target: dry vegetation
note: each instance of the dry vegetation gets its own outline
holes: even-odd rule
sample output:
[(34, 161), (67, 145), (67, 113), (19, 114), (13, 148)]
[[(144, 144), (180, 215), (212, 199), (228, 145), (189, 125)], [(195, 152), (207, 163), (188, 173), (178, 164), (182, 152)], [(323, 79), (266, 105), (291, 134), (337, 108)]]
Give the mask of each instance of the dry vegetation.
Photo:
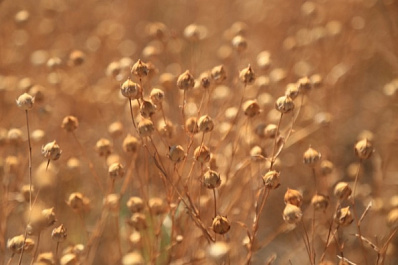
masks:
[(0, 264), (160, 264), (309, 264), (313, 265), (350, 264), (398, 265), (398, 4), (397, 0), (317, 0), (311, 1), (261, 0), (149, 0), (145, 1), (97, 0), (2, 0), (0, 8)]

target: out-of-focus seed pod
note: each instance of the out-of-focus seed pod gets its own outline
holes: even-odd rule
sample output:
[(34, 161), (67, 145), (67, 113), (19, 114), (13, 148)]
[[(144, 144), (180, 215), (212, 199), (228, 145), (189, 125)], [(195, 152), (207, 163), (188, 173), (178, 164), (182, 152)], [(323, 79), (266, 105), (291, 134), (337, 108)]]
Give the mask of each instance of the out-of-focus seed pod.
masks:
[(223, 65), (218, 65), (220, 66), (215, 66), (211, 71), (211, 75), (212, 81), (213, 79), (216, 84), (221, 84), (227, 77), (225, 69)]
[(112, 152), (112, 146), (111, 142), (108, 139), (102, 138), (96, 142), (96, 144), (95, 148), (99, 156), (105, 156), (105, 157), (109, 156)]
[(46, 88), (40, 85), (34, 85), (29, 89), (29, 93), (34, 99), (34, 103), (42, 103), (44, 100), (45, 96), (44, 96)]
[(131, 70), (131, 74), (135, 76), (140, 79), (147, 76), (149, 73), (148, 65), (147, 64), (143, 62), (139, 59), (133, 66)]
[(121, 85), (121, 94), (125, 97), (131, 99), (136, 99), (140, 98), (142, 94), (142, 90), (140, 85), (128, 79)]
[(201, 145), (196, 148), (194, 152), (194, 156), (195, 160), (196, 160), (201, 163), (205, 163), (210, 161), (210, 157), (211, 155), (210, 150), (207, 146), (203, 145)]
[(68, 132), (72, 132), (76, 130), (78, 128), (79, 124), (79, 123), (78, 119), (74, 116), (69, 115), (64, 118), (62, 122), (61, 127)]
[(283, 213), (283, 218), (287, 224), (296, 224), (301, 220), (302, 216), (302, 212), (300, 208), (296, 206), (289, 203), (285, 206)]
[(210, 79), (210, 74), (207, 72), (205, 72), (201, 74), (199, 78), (200, 84), (201, 87), (205, 89), (207, 89), (211, 86), (212, 82), (211, 77)]
[(260, 107), (256, 100), (248, 100), (247, 101), (243, 103), (242, 107), (245, 115), (251, 118), (259, 114), (260, 112)]
[(22, 252), (22, 247), (24, 250), (24, 252), (28, 253), (33, 250), (35, 244), (33, 240), (30, 238), (26, 238), (26, 241), (24, 235), (19, 235), (7, 240), (7, 248), (14, 254), (18, 254)]
[(127, 206), (132, 213), (139, 212), (143, 210), (145, 205), (144, 204), (143, 200), (139, 197), (133, 196), (132, 198), (131, 196), (127, 202)]
[(239, 35), (237, 36), (235, 36), (232, 40), (232, 45), (235, 49), (236, 51), (240, 53), (246, 50), (248, 45), (247, 42), (247, 41), (243, 36)]
[(41, 151), (43, 156), (49, 160), (57, 160), (60, 158), (62, 151), (56, 142), (55, 140), (51, 142), (50, 142), (43, 146)]
[(85, 62), (86, 56), (82, 51), (78, 50), (75, 50), (71, 52), (69, 56), (69, 64), (72, 66), (77, 66), (81, 65)]
[(334, 168), (334, 166), (332, 162), (328, 160), (323, 160), (320, 165), (321, 172), (323, 176), (327, 176), (327, 175), (331, 174)]
[(228, 243), (220, 241), (219, 241), (210, 245), (207, 250), (207, 254), (212, 261), (216, 264), (223, 264), (223, 263), (227, 258), (230, 251), (230, 247)]
[(61, 225), (53, 229), (51, 235), (52, 239), (58, 242), (64, 242), (67, 237), (67, 231), (63, 224), (61, 224)]
[(387, 216), (387, 225), (392, 229), (397, 229), (398, 227), (398, 208), (395, 208), (390, 211)]
[(70, 193), (69, 199), (68, 197), (67, 203), (72, 209), (78, 212), (88, 210), (90, 206), (90, 200), (87, 198), (82, 194), (78, 192), (76, 192), (71, 194)]
[(280, 185), (280, 181), (279, 176), (280, 178), (280, 173), (276, 171), (272, 170), (273, 171), (268, 171), (263, 177), (262, 176), (265, 187), (266, 187), (270, 189), (275, 189), (279, 187)]
[(334, 220), (338, 225), (343, 226), (347, 226), (353, 222), (353, 217), (351, 213), (350, 208), (348, 205), (347, 207), (341, 208), (337, 210), (334, 216)]
[(276, 100), (275, 105), (276, 110), (277, 110), (282, 113), (287, 113), (291, 112), (294, 108), (295, 106), (293, 101), (290, 97), (286, 96), (281, 96), (283, 97), (280, 97)]
[(311, 80), (307, 77), (303, 77), (298, 80), (296, 84), (300, 92), (305, 94), (311, 90), (312, 86)]
[(108, 132), (111, 136), (112, 138), (116, 138), (120, 137), (123, 133), (123, 130), (124, 128), (122, 123), (118, 121), (111, 123), (108, 127)]
[(122, 261), (122, 265), (142, 265), (146, 264), (143, 257), (142, 256), (138, 251), (134, 251), (134, 252), (127, 253), (127, 254), (123, 256)]
[(151, 212), (155, 215), (160, 215), (166, 213), (167, 209), (167, 207), (164, 202), (161, 198), (156, 198), (156, 197), (154, 198), (150, 198), (148, 202), (148, 205)]
[(204, 132), (208, 132), (212, 131), (214, 127), (214, 123), (212, 119), (209, 115), (204, 115), (199, 118), (198, 123), (199, 131)]
[(152, 121), (144, 118), (139, 122), (137, 128), (138, 126), (138, 131), (141, 137), (147, 137), (151, 136), (155, 129)]
[(349, 185), (345, 182), (340, 182), (335, 186), (334, 191), (334, 195), (341, 201), (347, 200), (350, 195), (351, 195), (352, 191)]
[(158, 106), (162, 105), (163, 99), (164, 101), (164, 95), (165, 97), (164, 91), (158, 88), (153, 88), (151, 91), (150, 96), (151, 100), (154, 104)]
[(79, 264), (77, 256), (75, 254), (69, 253), (70, 254), (66, 254), (61, 257), (60, 261), (60, 265), (77, 265)]
[(265, 152), (264, 151), (261, 147), (256, 145), (257, 146), (252, 147), (250, 151), (250, 156), (252, 160), (253, 161), (258, 162), (262, 162), (266, 156)]
[(40, 212), (41, 213), (33, 214), (31, 217), (30, 223), (28, 224), (27, 229), (28, 234), (33, 235), (37, 235), (44, 229), (53, 225), (56, 221), (55, 212), (54, 213), (54, 208), (48, 208), (50, 209), (45, 209)]
[(298, 207), (301, 207), (303, 198), (302, 193), (297, 190), (292, 189), (288, 188), (286, 192), (285, 191), (284, 200), (285, 204), (290, 204), (294, 205)]
[(111, 193), (112, 194), (108, 194), (103, 200), (103, 202), (104, 208), (113, 213), (119, 214), (120, 199), (120, 195), (119, 194)]
[(303, 159), (303, 163), (311, 167), (313, 167), (318, 163), (321, 158), (321, 154), (316, 150), (311, 147), (310, 147), (304, 152)]
[(213, 219), (212, 226), (212, 228), (215, 233), (218, 234), (223, 234), (227, 233), (230, 229), (230, 223), (226, 216), (222, 216), (218, 215)]
[(161, 136), (171, 139), (173, 136), (175, 132), (175, 129), (172, 123), (168, 121), (167, 120), (165, 124), (164, 121), (161, 121), (158, 126), (158, 130)]
[(169, 152), (168, 156), (170, 159), (171, 160), (176, 163), (182, 161), (185, 157), (185, 152), (182, 146), (180, 145), (176, 145), (169, 147)]
[(264, 135), (266, 138), (270, 138), (272, 139), (274, 138), (279, 134), (277, 125), (275, 124), (269, 124), (265, 127), (264, 131)]
[(182, 90), (186, 90), (191, 89), (194, 87), (195, 83), (194, 77), (192, 75), (189, 71), (190, 70), (187, 70), (179, 76), (177, 80), (177, 87)]
[(310, 82), (311, 82), (314, 88), (320, 88), (322, 85), (323, 79), (322, 81), (322, 76), (319, 74), (312, 74), (310, 78)]
[(134, 228), (139, 231), (144, 230), (147, 228), (147, 224), (146, 217), (144, 214), (140, 213), (134, 213), (130, 219), (129, 219), (127, 223)]
[(293, 100), (297, 97), (299, 93), (299, 89), (296, 83), (289, 83), (286, 88), (285, 92), (285, 96), (287, 96), (291, 98)]
[(25, 94), (20, 95), (16, 101), (17, 106), (22, 109), (25, 110), (29, 110), (33, 108), (34, 102), (34, 97), (33, 97), (27, 93), (23, 93)]
[(123, 165), (119, 163), (113, 163), (109, 166), (108, 171), (109, 177), (112, 179), (122, 178), (123, 177), (125, 172), (124, 169)]
[(196, 24), (190, 24), (185, 28), (183, 33), (185, 38), (186, 38), (190, 41), (195, 42), (202, 40), (207, 37), (207, 29), (205, 26)]
[(9, 144), (13, 146), (17, 146), (21, 144), (23, 141), (23, 134), (21, 130), (17, 128), (12, 128), (8, 131), (7, 135), (7, 139)]
[(146, 118), (150, 118), (156, 111), (156, 107), (152, 102), (147, 100), (143, 100), (140, 107), (140, 113), (142, 117)]
[(55, 265), (56, 263), (54, 255), (52, 252), (44, 252), (39, 254), (34, 265)]
[(196, 117), (191, 117), (187, 119), (185, 123), (185, 127), (188, 132), (192, 134), (195, 134), (199, 132), (199, 129)]
[(124, 140), (122, 146), (123, 146), (123, 150), (128, 153), (136, 153), (138, 149), (139, 143), (137, 138), (129, 134), (128, 134)]
[(203, 182), (206, 188), (210, 189), (214, 189), (220, 186), (221, 182), (220, 174), (217, 172), (213, 170), (209, 170), (204, 174), (204, 178)]
[(239, 74), (239, 78), (244, 84), (248, 85), (254, 83), (254, 82), (256, 78), (254, 71), (253, 71), (251, 66), (249, 63), (248, 67), (245, 68), (241, 70)]
[(329, 198), (325, 196), (320, 194), (317, 194), (313, 196), (311, 200), (311, 204), (312, 204), (315, 210), (324, 211), (325, 211), (329, 204)]
[(372, 155), (374, 151), (373, 145), (372, 144), (369, 140), (365, 139), (364, 139), (357, 142), (354, 148), (356, 154), (358, 158), (362, 160), (369, 159)]

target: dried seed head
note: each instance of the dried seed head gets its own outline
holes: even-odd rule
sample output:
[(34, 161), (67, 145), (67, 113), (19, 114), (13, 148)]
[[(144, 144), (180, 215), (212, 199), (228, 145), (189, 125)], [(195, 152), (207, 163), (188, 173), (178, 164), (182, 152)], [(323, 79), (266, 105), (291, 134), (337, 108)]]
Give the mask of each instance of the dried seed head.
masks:
[(36, 265), (54, 265), (56, 264), (54, 254), (51, 252), (43, 252), (45, 253), (40, 253), (37, 258), (35, 263), (32, 264)]
[(299, 89), (297, 84), (295, 83), (289, 83), (286, 88), (285, 92), (285, 96), (287, 96), (291, 98), (293, 100), (297, 97), (299, 93)]
[(269, 51), (262, 51), (257, 55), (256, 60), (258, 67), (259, 67), (264, 70), (268, 70), (270, 67), (272, 63), (271, 59), (271, 55)]
[(165, 201), (160, 198), (150, 198), (148, 202), (148, 205), (151, 212), (155, 215), (160, 215), (166, 213), (167, 209), (167, 208), (164, 202)]
[(247, 100), (247, 101), (243, 103), (242, 107), (244, 111), (244, 114), (249, 117), (253, 117), (259, 114), (260, 112), (260, 107), (256, 100)]
[(207, 72), (205, 72), (201, 74), (199, 78), (201, 87), (205, 89), (208, 89), (211, 85), (212, 84), (211, 81), (210, 74)]
[(9, 130), (7, 134), (7, 139), (9, 144), (14, 146), (18, 146), (19, 145), (23, 142), (23, 137), (22, 139), (23, 134), (21, 130), (17, 128), (13, 128)]
[(228, 256), (229, 253), (231, 248), (228, 243), (220, 241), (219, 241), (210, 245), (207, 250), (207, 253), (210, 259), (216, 264), (223, 264), (223, 260), (224, 262)]
[(334, 220), (338, 225), (343, 226), (347, 226), (353, 222), (353, 217), (351, 213), (350, 208), (348, 205), (347, 207), (341, 208), (337, 210), (334, 216)]
[(323, 79), (322, 81), (322, 76), (319, 74), (313, 74), (310, 78), (310, 82), (311, 82), (314, 88), (320, 88), (322, 85)]
[(159, 80), (159, 85), (160, 83), (162, 87), (166, 89), (171, 89), (173, 88), (175, 83), (176, 83), (176, 76), (170, 73), (164, 73), (160, 75)]
[(137, 251), (132, 251), (134, 252), (127, 253), (127, 254), (123, 256), (122, 261), (122, 265), (144, 265), (145, 263), (145, 261), (141, 254)]
[(147, 64), (143, 62), (139, 59), (133, 66), (131, 70), (131, 74), (135, 76), (140, 79), (147, 76), (149, 73), (149, 69)]
[(53, 229), (51, 235), (52, 239), (58, 242), (64, 242), (67, 237), (67, 231), (63, 224), (60, 225), (60, 226)]
[(211, 77), (213, 81), (217, 84), (221, 84), (226, 78), (227, 77), (226, 74), (225, 69), (223, 65), (218, 65), (220, 66), (215, 66), (211, 71)]
[(79, 264), (78, 259), (76, 255), (72, 253), (68, 253), (68, 254), (63, 255), (60, 260), (60, 265), (77, 265)]
[(279, 187), (280, 185), (280, 178), (279, 180), (280, 173), (276, 171), (272, 170), (273, 171), (268, 171), (263, 177), (262, 176), (265, 187), (266, 187), (270, 189), (275, 189)]
[(40, 85), (35, 85), (30, 88), (29, 89), (29, 94), (33, 96), (34, 100), (34, 103), (42, 103), (44, 100), (45, 87), (44, 87)]
[(265, 127), (264, 132), (264, 136), (267, 138), (272, 138), (272, 139), (276, 137), (278, 134), (278, 126), (274, 124), (269, 124)]
[(280, 97), (276, 100), (275, 105), (276, 110), (277, 110), (282, 113), (287, 113), (293, 110), (295, 106), (293, 101), (290, 97), (286, 96), (281, 96), (283, 97)]
[(90, 204), (90, 200), (83, 195), (83, 194), (77, 192), (70, 194), (67, 203), (73, 210), (80, 212), (78, 211), (84, 211), (89, 209)]
[(122, 178), (123, 177), (125, 172), (124, 171), (124, 167), (119, 163), (113, 163), (109, 166), (108, 171), (109, 177), (112, 179)]
[(297, 84), (298, 89), (300, 92), (305, 94), (311, 90), (312, 86), (311, 80), (307, 77), (303, 77), (298, 80), (296, 84)]
[(204, 174), (204, 178), (203, 182), (206, 188), (210, 189), (214, 189), (220, 186), (221, 182), (220, 174), (217, 172), (213, 170), (209, 170)]
[(69, 115), (71, 116), (66, 116), (63, 120), (61, 126), (64, 129), (68, 132), (72, 132), (76, 130), (78, 128), (79, 124), (79, 123), (78, 119), (74, 116), (73, 116)]
[(54, 141), (52, 142), (47, 143), (45, 146), (42, 146), (42, 150), (41, 151), (43, 156), (48, 159), (51, 160), (57, 160), (60, 158), (62, 151), (54, 139)]
[(14, 156), (7, 156), (5, 160), (4, 171), (6, 174), (15, 175), (19, 172), (20, 168), (20, 160), (18, 157)]
[(214, 127), (214, 123), (211, 117), (207, 115), (204, 115), (199, 118), (198, 123), (199, 131), (204, 132), (208, 132), (212, 131)]
[(131, 99), (136, 99), (140, 98), (142, 93), (141, 86), (138, 84), (128, 79), (122, 84), (121, 89), (121, 94), (125, 97)]
[(212, 227), (213, 231), (217, 234), (223, 234), (227, 233), (230, 229), (230, 223), (226, 216), (217, 215), (214, 219), (213, 217)]
[(387, 216), (387, 225), (392, 229), (397, 229), (398, 227), (398, 208), (395, 208), (390, 211)]
[(33, 106), (35, 99), (30, 95), (26, 93), (20, 95), (16, 101), (17, 106), (22, 109), (25, 110), (29, 110), (33, 108)]
[(325, 196), (320, 194), (317, 194), (312, 197), (311, 203), (313, 206), (315, 210), (325, 211), (328, 206), (329, 202), (329, 198)]
[(158, 106), (162, 105), (162, 103), (164, 99), (164, 91), (158, 88), (153, 88), (150, 94), (151, 101), (156, 105)]
[(168, 29), (166, 25), (160, 22), (152, 22), (147, 25), (145, 29), (146, 33), (150, 38), (155, 39), (164, 40), (167, 36)]
[(256, 78), (254, 73), (252, 69), (250, 63), (247, 67), (240, 71), (239, 75), (239, 79), (246, 85), (254, 83), (255, 79)]
[(30, 185), (23, 185), (20, 190), (20, 194), (21, 194), (25, 201), (25, 202), (29, 202), (30, 200), (30, 192), (32, 192), (32, 197), (35, 197), (33, 196), (35, 191), (33, 185), (31, 188)]
[(21, 253), (23, 247), (25, 253), (26, 251), (27, 253), (33, 250), (35, 244), (33, 240), (29, 238), (26, 238), (26, 241), (24, 235), (19, 235), (7, 240), (7, 248), (14, 254)]
[(179, 76), (177, 80), (177, 87), (182, 90), (186, 90), (194, 88), (195, 82), (193, 75), (188, 71), (190, 70), (187, 70)]
[(285, 206), (283, 213), (283, 218), (286, 223), (291, 224), (296, 224), (300, 221), (302, 216), (302, 212), (300, 208), (296, 206), (289, 203)]
[(264, 159), (266, 155), (264, 151), (261, 147), (256, 145), (257, 146), (252, 147), (250, 151), (250, 156), (252, 160), (252, 161), (259, 162), (264, 161)]
[(115, 213), (119, 213), (120, 197), (120, 195), (118, 194), (110, 193), (112, 194), (108, 194), (103, 200), (103, 202), (104, 208), (111, 212)]
[(139, 197), (133, 196), (134, 197), (130, 197), (126, 204), (130, 211), (133, 213), (142, 211), (144, 208), (144, 204), (143, 200)]
[(169, 138), (169, 139), (173, 137), (175, 129), (172, 123), (168, 121), (167, 120), (165, 124), (164, 121), (161, 121), (158, 127), (158, 130), (160, 134), (164, 137)]
[(86, 57), (84, 53), (82, 51), (78, 50), (75, 50), (71, 52), (69, 56), (69, 63), (73, 66), (77, 66), (82, 65), (85, 61)]
[(49, 58), (46, 64), (47, 66), (50, 70), (54, 70), (58, 68), (62, 65), (63, 62), (62, 62), (61, 58), (57, 57), (53, 57)]
[(147, 228), (146, 216), (144, 214), (140, 213), (134, 213), (130, 219), (129, 219), (127, 223), (135, 229), (139, 231), (144, 230)]
[(244, 51), (246, 50), (248, 45), (247, 42), (247, 41), (243, 36), (239, 35), (237, 36), (235, 36), (232, 40), (232, 45), (239, 53)]
[(332, 162), (328, 160), (323, 160), (320, 165), (322, 175), (325, 176), (331, 174), (334, 168), (334, 166)]
[(28, 224), (27, 229), (28, 234), (33, 235), (37, 235), (44, 229), (53, 225), (56, 221), (55, 212), (54, 213), (54, 208), (48, 208), (50, 209), (45, 209), (40, 212), (41, 213), (33, 214), (31, 217), (30, 223)]
[(374, 151), (373, 145), (372, 144), (369, 140), (365, 139), (364, 139), (357, 142), (354, 148), (356, 154), (358, 158), (362, 160), (367, 159), (369, 159), (372, 155)]
[(207, 29), (205, 26), (194, 24), (189, 24), (184, 30), (184, 37), (188, 39), (190, 41), (195, 42), (204, 39), (207, 35)]
[(123, 130), (124, 128), (122, 123), (118, 121), (111, 123), (108, 127), (108, 131), (112, 138), (116, 138), (120, 137), (123, 133)]
[(313, 167), (318, 163), (321, 158), (321, 154), (316, 150), (310, 147), (304, 152), (303, 159), (303, 163), (309, 165), (307, 166)]
[(130, 134), (129, 133), (123, 141), (123, 145), (122, 143), (123, 149), (124, 151), (130, 153), (136, 153), (139, 145), (138, 139)]
[(182, 146), (180, 145), (176, 145), (169, 147), (169, 152), (168, 156), (170, 159), (171, 160), (176, 163), (182, 161), (185, 157), (185, 152)]
[(189, 133), (194, 134), (198, 133), (199, 129), (196, 117), (191, 117), (187, 119), (185, 123), (185, 127), (186, 129)]
[(156, 107), (151, 101), (143, 100), (141, 105), (140, 108), (140, 113), (142, 117), (146, 118), (150, 118), (156, 111)]
[(290, 204), (300, 207), (302, 204), (303, 197), (300, 191), (288, 188), (284, 196), (284, 200), (285, 204)]
[(205, 163), (210, 161), (210, 159), (211, 155), (210, 150), (207, 146), (203, 145), (201, 145), (196, 148), (194, 152), (194, 156), (195, 160), (196, 160), (201, 163)]
[(347, 200), (350, 195), (351, 195), (352, 191), (348, 183), (344, 182), (339, 182), (335, 187), (334, 191), (334, 195), (341, 201)]
[(96, 144), (95, 148), (99, 156), (105, 156), (105, 157), (109, 156), (112, 152), (112, 146), (111, 142), (108, 139), (102, 138), (96, 142)]
[(121, 65), (119, 61), (114, 61), (109, 64), (108, 65), (106, 69), (106, 75), (109, 76), (114, 77), (112, 78), (117, 78), (121, 71), (122, 70)]
[(141, 137), (146, 137), (151, 136), (155, 129), (152, 121), (144, 118), (144, 119), (141, 120), (138, 125), (138, 131)]

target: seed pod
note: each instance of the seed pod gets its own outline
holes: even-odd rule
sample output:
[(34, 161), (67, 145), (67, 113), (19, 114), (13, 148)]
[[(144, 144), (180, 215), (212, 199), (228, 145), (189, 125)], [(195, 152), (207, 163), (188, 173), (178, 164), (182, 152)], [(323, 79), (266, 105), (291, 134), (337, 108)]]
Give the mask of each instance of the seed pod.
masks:
[(298, 80), (296, 84), (297, 84), (298, 89), (300, 92), (305, 94), (306, 93), (310, 91), (312, 87), (312, 84), (309, 78), (307, 77), (303, 77)]
[(197, 121), (196, 117), (191, 117), (187, 119), (185, 123), (185, 127), (186, 129), (189, 133), (194, 134), (198, 133), (199, 129), (197, 122)]
[(27, 231), (29, 235), (37, 235), (44, 229), (53, 225), (56, 221), (55, 212), (54, 213), (54, 208), (48, 208), (50, 209), (45, 209), (43, 210), (39, 213), (32, 215), (30, 222), (27, 227)]
[(122, 265), (144, 265), (145, 263), (145, 261), (141, 254), (136, 250), (137, 251), (130, 252), (123, 256), (122, 261)]
[(85, 61), (86, 57), (84, 53), (81, 51), (79, 50), (75, 50), (71, 52), (69, 56), (69, 64), (73, 66), (77, 66), (82, 65)]
[(207, 115), (204, 115), (199, 118), (198, 123), (199, 131), (204, 132), (208, 132), (212, 131), (214, 127), (214, 123), (211, 117)]
[(311, 82), (314, 88), (320, 88), (322, 85), (323, 79), (322, 81), (322, 76), (319, 74), (313, 74), (310, 78), (310, 82)]
[(67, 237), (67, 231), (63, 224), (62, 224), (58, 227), (53, 229), (51, 235), (52, 239), (56, 241), (57, 242), (64, 242)]
[(303, 197), (300, 191), (288, 188), (284, 196), (284, 200), (285, 204), (290, 204), (300, 207), (302, 204)]
[(325, 176), (326, 176), (332, 173), (332, 172), (334, 168), (334, 166), (332, 162), (328, 160), (323, 160), (320, 165), (322, 175)]
[(140, 213), (134, 213), (130, 219), (129, 219), (127, 223), (134, 228), (139, 231), (144, 230), (147, 228), (146, 216), (144, 214)]
[(225, 264), (229, 253), (231, 248), (229, 244), (225, 242), (219, 241), (210, 245), (207, 249), (207, 254), (209, 257), (214, 263), (215, 264)]
[(145, 28), (146, 33), (150, 38), (155, 39), (163, 40), (167, 37), (168, 31), (168, 29), (166, 25), (160, 22), (150, 22)]
[(260, 107), (256, 100), (248, 100), (247, 101), (243, 103), (242, 107), (246, 116), (250, 117), (250, 118), (255, 116), (259, 114), (260, 112)]
[(317, 210), (325, 211), (328, 206), (329, 202), (329, 198), (325, 196), (320, 194), (317, 194), (312, 197), (311, 203), (316, 211)]
[(194, 87), (195, 83), (194, 77), (192, 75), (189, 71), (190, 70), (187, 70), (179, 76), (177, 80), (177, 87), (182, 90), (186, 90), (191, 89)]
[(18, 254), (22, 252), (22, 248), (25, 250), (23, 251), (27, 253), (33, 250), (35, 244), (33, 240), (29, 238), (26, 238), (26, 241), (24, 235), (19, 235), (7, 240), (7, 248), (14, 254)]
[(52, 252), (43, 252), (45, 253), (40, 253), (37, 258), (35, 263), (32, 264), (36, 265), (55, 265), (56, 263), (54, 255)]
[(108, 139), (102, 138), (96, 142), (96, 144), (95, 148), (99, 156), (105, 156), (105, 157), (109, 156), (112, 152), (112, 146), (111, 142)]
[(354, 148), (356, 154), (358, 158), (362, 160), (369, 159), (372, 155), (374, 151), (372, 143), (369, 140), (365, 139), (364, 139), (357, 142)]
[(165, 124), (164, 121), (161, 121), (158, 127), (158, 130), (161, 135), (162, 136), (171, 139), (173, 137), (175, 129), (172, 123), (168, 121), (167, 120)]
[(171, 89), (173, 88), (175, 83), (176, 83), (176, 76), (170, 73), (164, 73), (160, 75), (159, 80), (159, 85), (160, 83), (162, 87), (166, 89)]
[(199, 78), (201, 87), (205, 89), (207, 89), (211, 86), (211, 82), (210, 75), (208, 72), (205, 72), (201, 74)]
[(108, 126), (108, 131), (112, 138), (116, 138), (120, 137), (123, 133), (123, 124), (121, 122), (117, 121), (112, 123)]
[(213, 231), (217, 234), (223, 234), (227, 233), (230, 229), (230, 223), (226, 216), (222, 216), (218, 215), (214, 218), (213, 217), (212, 227)]
[(275, 105), (276, 110), (277, 110), (282, 113), (286, 113), (291, 112), (294, 108), (295, 106), (293, 101), (290, 97), (286, 96), (281, 96), (283, 97), (280, 97), (276, 100)]
[(141, 86), (138, 84), (128, 79), (122, 84), (121, 89), (121, 94), (125, 97), (131, 99), (136, 99), (140, 98), (142, 93)]
[(244, 51), (246, 50), (248, 45), (247, 42), (247, 41), (243, 36), (239, 35), (237, 36), (235, 36), (232, 40), (232, 45), (239, 53)]
[(287, 96), (291, 98), (293, 100), (297, 97), (299, 93), (299, 89), (297, 84), (295, 83), (289, 83), (286, 88), (285, 92), (285, 96)]
[(148, 205), (151, 212), (155, 215), (160, 215), (166, 213), (167, 209), (167, 208), (164, 202), (161, 198), (150, 198), (148, 202)]
[(4, 171), (6, 174), (15, 175), (19, 172), (20, 168), (20, 160), (18, 157), (14, 156), (7, 156), (5, 160)]
[(63, 119), (61, 127), (67, 131), (67, 132), (71, 132), (75, 131), (78, 128), (79, 124), (78, 119), (74, 116), (68, 115), (70, 116), (67, 116)]
[(149, 73), (148, 65), (147, 64), (143, 62), (139, 59), (133, 66), (131, 70), (131, 74), (135, 76), (140, 79), (147, 76)]
[(23, 134), (21, 130), (17, 128), (12, 128), (8, 131), (7, 135), (7, 139), (9, 144), (15, 146), (16, 146), (20, 145), (23, 141)]
[(119, 163), (113, 163), (109, 166), (108, 171), (109, 177), (114, 180), (114, 179), (118, 178), (122, 178), (123, 177), (125, 172), (124, 171), (124, 167)]
[(275, 189), (279, 187), (280, 185), (280, 181), (279, 179), (280, 173), (276, 171), (272, 170), (273, 171), (268, 171), (263, 177), (262, 176), (265, 187), (266, 187), (270, 189)]
[(80, 211), (84, 211), (88, 209), (90, 205), (90, 200), (87, 198), (83, 196), (83, 194), (76, 192), (71, 194), (70, 195), (67, 202), (67, 203), (72, 209), (79, 212)]
[(303, 158), (303, 163), (309, 165), (307, 166), (313, 167), (318, 163), (321, 158), (321, 154), (313, 148), (309, 147), (304, 153)]
[(350, 195), (351, 195), (352, 191), (348, 183), (344, 182), (339, 182), (335, 187), (334, 191), (334, 195), (341, 201), (347, 200)]
[(30, 192), (32, 192), (32, 197), (34, 197), (34, 193), (35, 191), (33, 185), (31, 188), (30, 185), (23, 185), (20, 190), (20, 194), (21, 194), (25, 201), (25, 202), (29, 202), (30, 200)]
[(223, 65), (218, 65), (220, 66), (215, 66), (211, 71), (211, 77), (213, 81), (217, 84), (221, 84), (226, 78), (227, 77), (226, 74), (225, 69)]
[(118, 194), (110, 193), (112, 194), (108, 194), (103, 200), (103, 202), (104, 208), (111, 212), (116, 213), (120, 212), (119, 211), (120, 199), (120, 195)]
[(207, 146), (203, 145), (201, 145), (196, 148), (194, 152), (194, 156), (195, 160), (196, 160), (201, 163), (205, 163), (210, 161), (210, 157), (211, 155), (210, 150)]
[(164, 95), (165, 97), (163, 90), (157, 88), (153, 88), (150, 94), (151, 101), (156, 105), (158, 106), (162, 105), (163, 99), (164, 101)]
[(143, 200), (139, 197), (133, 196), (134, 197), (130, 197), (126, 204), (130, 211), (133, 213), (142, 211), (144, 208), (144, 204)]
[(52, 142), (47, 143), (45, 146), (42, 146), (42, 150), (41, 151), (43, 156), (49, 160), (57, 160), (60, 158), (62, 151), (54, 139), (54, 141)]
[(334, 220), (338, 225), (343, 226), (347, 226), (353, 222), (353, 217), (349, 208), (349, 206), (346, 206), (348, 207), (338, 209), (335, 214), (334, 216)]
[(220, 186), (221, 182), (220, 174), (217, 172), (213, 170), (208, 170), (204, 175), (204, 180), (203, 182), (206, 188), (210, 189), (214, 189)]
[(122, 143), (123, 149), (124, 151), (130, 153), (136, 153), (139, 145), (138, 139), (130, 134), (129, 133), (123, 141), (123, 145)]
[(252, 160), (252, 161), (256, 162), (260, 162), (264, 161), (264, 158), (266, 155), (264, 151), (261, 147), (256, 145), (257, 146), (252, 147), (250, 151), (250, 156)]
[(156, 107), (151, 101), (143, 100), (143, 101), (140, 107), (140, 113), (142, 117), (146, 118), (150, 118), (156, 111)]
[(70, 254), (66, 254), (61, 257), (60, 261), (60, 265), (78, 265), (79, 263), (78, 259), (76, 255), (72, 253), (68, 253)]
[(202, 40), (207, 36), (207, 29), (205, 26), (201, 25), (194, 24), (190, 24), (185, 28), (183, 33), (185, 38), (186, 38), (190, 41), (195, 42)]
[(270, 67), (272, 63), (271, 56), (270, 52), (265, 50), (261, 52), (257, 55), (256, 60), (258, 67), (259, 67), (263, 70), (268, 70)]
[(387, 216), (387, 224), (390, 229), (397, 229), (398, 227), (398, 208), (395, 208), (390, 211)]
[(180, 145), (176, 145), (169, 147), (169, 152), (168, 156), (170, 159), (171, 160), (176, 163), (182, 161), (185, 157), (185, 152), (182, 146)]
[(46, 88), (40, 85), (35, 85), (30, 88), (29, 89), (29, 93), (34, 99), (34, 103), (42, 103), (44, 100), (45, 96), (44, 96)]
[(254, 73), (252, 69), (250, 63), (247, 67), (240, 71), (239, 75), (239, 79), (246, 85), (254, 83), (255, 79), (256, 78)]
[(29, 110), (33, 108), (33, 106), (35, 99), (30, 95), (26, 93), (20, 95), (16, 101), (17, 106), (22, 109), (25, 110)]
[(155, 129), (152, 121), (144, 118), (144, 119), (141, 120), (138, 125), (138, 131), (141, 137), (146, 137), (151, 136)]
[(301, 219), (302, 215), (302, 212), (300, 208), (296, 206), (289, 203), (285, 206), (283, 213), (283, 218), (286, 223), (290, 224), (294, 224), (298, 223)]

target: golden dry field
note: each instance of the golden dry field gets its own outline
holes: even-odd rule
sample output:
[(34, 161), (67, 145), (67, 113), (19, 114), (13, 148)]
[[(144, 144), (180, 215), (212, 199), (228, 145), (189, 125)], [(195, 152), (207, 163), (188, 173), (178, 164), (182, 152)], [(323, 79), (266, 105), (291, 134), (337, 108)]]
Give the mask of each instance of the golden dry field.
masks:
[(398, 0), (144, 0), (1, 0), (0, 5), (0, 264), (63, 265), (138, 265), (142, 264), (243, 265), (398, 265)]

